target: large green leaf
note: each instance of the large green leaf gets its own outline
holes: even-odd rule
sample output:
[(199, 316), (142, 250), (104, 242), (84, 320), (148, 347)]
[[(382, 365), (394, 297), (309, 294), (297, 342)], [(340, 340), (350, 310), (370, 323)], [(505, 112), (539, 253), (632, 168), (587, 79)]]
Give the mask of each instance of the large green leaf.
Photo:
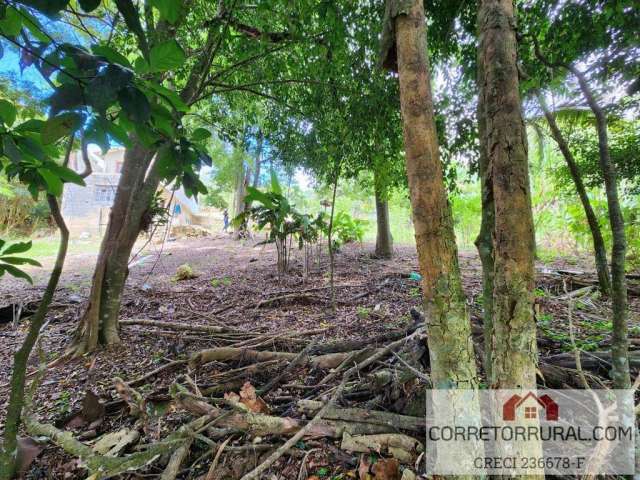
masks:
[(151, 107), (149, 102), (145, 95), (138, 89), (132, 86), (127, 86), (118, 92), (118, 99), (124, 111), (131, 121), (143, 123), (149, 119), (151, 112)]
[(48, 119), (45, 123), (42, 129), (41, 134), (42, 143), (46, 145), (53, 143), (77, 130), (81, 126), (83, 117), (76, 113), (68, 112)]
[(16, 109), (12, 102), (0, 98), (0, 119), (7, 127), (11, 127), (15, 121), (16, 117)]
[(27, 273), (20, 269), (14, 266), (0, 262), (0, 277), (4, 275), (5, 271), (11, 275), (17, 278), (21, 278), (25, 280), (31, 284), (33, 283), (32, 279)]
[(149, 82), (145, 81), (144, 84), (145, 87), (158, 95), (165, 101), (171, 104), (174, 109), (180, 112), (187, 112), (189, 108), (175, 91), (169, 89), (159, 84), (153, 82)]
[(141, 24), (139, 12), (131, 0), (114, 0), (118, 10), (122, 15), (128, 28), (136, 35), (144, 53), (147, 49), (147, 40)]
[(34, 8), (46, 15), (52, 17), (56, 16), (62, 10), (68, 6), (70, 0), (21, 0), (21, 3)]
[(151, 0), (151, 4), (158, 9), (161, 18), (174, 25), (180, 18), (182, 11), (183, 3), (182, 5), (182, 0)]
[(269, 196), (263, 192), (253, 187), (249, 186), (247, 188), (247, 194), (244, 199), (245, 203), (250, 203), (255, 201), (261, 203), (266, 207), (270, 209), (275, 208), (275, 205)]
[(150, 52), (150, 70), (159, 72), (172, 70), (182, 67), (186, 59), (186, 56), (183, 50), (177, 42), (178, 41), (172, 39), (154, 46)]
[(79, 174), (67, 167), (57, 164), (53, 162), (47, 162), (46, 167), (51, 172), (59, 177), (63, 182), (67, 182), (76, 184), (81, 186), (85, 186), (85, 183), (83, 179)]
[(48, 193), (57, 197), (61, 195), (63, 191), (63, 184), (60, 178), (48, 169), (43, 167), (37, 169), (38, 172), (43, 179), (46, 185), (47, 194)]
[(14, 257), (4, 256), (0, 258), (1, 262), (7, 263), (13, 265), (22, 265), (27, 264), (35, 266), (43, 266), (39, 262), (30, 258), (20, 257)]
[(6, 36), (11, 37), (18, 36), (22, 27), (22, 18), (19, 13), (15, 8), (11, 7), (6, 7), (4, 18), (0, 19), (0, 33)]
[(204, 128), (197, 128), (191, 135), (190, 141), (195, 142), (200, 142), (205, 140), (211, 137), (211, 135), (212, 135), (210, 131)]
[(272, 169), (270, 173), (271, 175), (271, 191), (279, 195), (282, 195), (282, 189), (279, 182), (277, 175), (277, 173)]
[(25, 252), (32, 248), (32, 244), (31, 240), (26, 242), (17, 242), (12, 244), (8, 247), (6, 249), (1, 255), (11, 255)]
[(110, 62), (124, 66), (131, 69), (132, 65), (125, 56), (121, 54), (112, 48), (104, 45), (95, 45), (91, 47), (92, 52), (96, 55), (103, 57)]
[(22, 160), (22, 156), (15, 142), (11, 136), (7, 134), (3, 136), (3, 151), (4, 155), (10, 159), (14, 164), (18, 164)]

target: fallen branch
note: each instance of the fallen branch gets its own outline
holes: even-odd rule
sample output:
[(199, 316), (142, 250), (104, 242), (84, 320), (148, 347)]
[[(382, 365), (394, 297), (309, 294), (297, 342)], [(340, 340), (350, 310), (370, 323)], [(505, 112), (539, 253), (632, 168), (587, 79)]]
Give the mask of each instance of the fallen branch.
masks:
[(131, 319), (129, 320), (122, 320), (118, 323), (121, 325), (133, 325), (148, 326), (171, 329), (172, 330), (178, 330), (195, 331), (207, 333), (220, 333), (231, 332), (232, 330), (226, 327), (188, 324), (141, 319)]

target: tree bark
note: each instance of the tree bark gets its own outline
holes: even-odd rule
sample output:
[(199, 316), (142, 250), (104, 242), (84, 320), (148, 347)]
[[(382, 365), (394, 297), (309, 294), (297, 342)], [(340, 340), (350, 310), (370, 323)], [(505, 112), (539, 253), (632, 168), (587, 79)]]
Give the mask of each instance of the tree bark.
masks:
[(480, 104), (483, 112), (487, 160), (487, 184), (492, 189), (495, 215), (495, 226), (493, 230), (494, 253), (493, 324), (491, 347), (493, 354), (490, 384), (494, 388), (535, 388), (537, 354), (535, 321), (533, 312), (534, 292), (534, 254), (535, 246), (528, 167), (526, 131), (522, 114), (516, 60), (516, 42), (514, 6), (512, 0), (481, 0), (478, 12), (479, 53), (482, 77), (480, 81)]
[(128, 262), (135, 242), (140, 232), (142, 218), (147, 210), (158, 187), (160, 179), (153, 161), (156, 151), (147, 149), (138, 143), (131, 148), (127, 149), (120, 179), (111, 211), (107, 229), (103, 238), (94, 274), (87, 308), (81, 320), (72, 347), (76, 356), (95, 350), (98, 346), (119, 345), (118, 320), (122, 294), (128, 273)]
[[(477, 112), (479, 147), (479, 158), (478, 162), (481, 191), (481, 225), (479, 234), (475, 241), (482, 267), (482, 293), (484, 348), (483, 366), (487, 380), (492, 377), (492, 353), (491, 340), (493, 336), (493, 299), (494, 277), (494, 262), (493, 231), (495, 227), (495, 208), (489, 166), (487, 146), (487, 137), (484, 98), (480, 94), (478, 98)], [(478, 85), (481, 89), (484, 79), (484, 69), (482, 56), (478, 54), (477, 63), (477, 77)]]
[(381, 190), (381, 188), (376, 180), (374, 179), (375, 187), (374, 185), (375, 194), (376, 216), (377, 231), (375, 251), (375, 256), (381, 258), (391, 258), (393, 255), (393, 240), (390, 227), (388, 200)]
[(51, 303), (61, 275), (66, 256), (69, 238), (69, 232), (60, 211), (57, 199), (51, 195), (47, 195), (47, 200), (54, 220), (60, 232), (60, 243), (55, 263), (41, 302), (31, 320), (27, 334), (21, 348), (14, 353), (14, 361), (10, 385), (9, 402), (7, 408), (3, 441), (0, 451), (0, 479), (8, 480), (14, 477), (17, 467), (18, 449), (17, 436), (22, 418), (22, 411), (24, 403), (27, 363), (44, 324), (48, 308)]
[(536, 89), (535, 94), (547, 121), (552, 135), (558, 146), (565, 160), (575, 187), (583, 207), (590, 230), (593, 243), (595, 262), (600, 291), (606, 295), (611, 295), (611, 279), (609, 271), (605, 244), (597, 217), (592, 207), (577, 164), (569, 147), (557, 124), (555, 117), (548, 107), (544, 98), (540, 92)]
[[(243, 213), (247, 207), (244, 200), (247, 193), (247, 187), (249, 180), (249, 172), (243, 159), (241, 164), (238, 168), (234, 193), (233, 214), (234, 218)], [(236, 224), (234, 221), (234, 238), (239, 239), (244, 233), (246, 229), (246, 221), (241, 224)]]
[(476, 368), (471, 335), (470, 322), (462, 287), (452, 218), (445, 188), (437, 140), (427, 50), (424, 9), (422, 0), (413, 0), (406, 9), (395, 16), (395, 36), (406, 159), (418, 257), (423, 280), (424, 301), (433, 384), (437, 388), (477, 388)]

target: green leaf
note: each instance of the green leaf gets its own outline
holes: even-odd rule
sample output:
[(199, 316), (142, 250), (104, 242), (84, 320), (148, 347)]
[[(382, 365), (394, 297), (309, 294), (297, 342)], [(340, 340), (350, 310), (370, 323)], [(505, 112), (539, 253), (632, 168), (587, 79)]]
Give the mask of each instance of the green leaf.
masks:
[(115, 3), (118, 10), (122, 15), (128, 28), (135, 34), (142, 46), (143, 53), (147, 48), (147, 40), (140, 21), (140, 16), (138, 11), (131, 0), (115, 0)]
[(80, 127), (83, 119), (80, 114), (68, 112), (48, 119), (45, 123), (42, 129), (41, 134), (42, 143), (46, 145), (53, 143), (62, 138), (69, 135)]
[(17, 147), (16, 143), (10, 135), (3, 135), (3, 149), (4, 155), (10, 159), (14, 164), (18, 164), (21, 160), (22, 156), (20, 152)]
[(102, 118), (99, 118), (100, 121), (105, 132), (115, 141), (121, 145), (125, 147), (131, 147), (131, 142), (126, 129), (119, 125), (115, 123)]
[(211, 137), (211, 132), (208, 130), (204, 128), (197, 128), (191, 135), (190, 141), (194, 142), (198, 142), (203, 141)]
[(131, 120), (135, 122), (145, 123), (149, 118), (151, 114), (151, 107), (149, 102), (145, 95), (138, 89), (132, 86), (127, 86), (118, 92), (118, 99), (124, 111)]
[(19, 13), (16, 9), (12, 7), (8, 7), (6, 10), (5, 15), (0, 21), (0, 32), (4, 35), (9, 37), (13, 37), (18, 36), (20, 32), (22, 27), (22, 18)]
[(159, 84), (152, 82), (145, 81), (144, 85), (149, 90), (153, 91), (158, 95), (164, 100), (170, 103), (172, 107), (176, 110), (180, 112), (187, 112), (189, 108), (175, 91), (169, 89)]
[(32, 278), (25, 272), (18, 268), (8, 264), (4, 264), (0, 263), (0, 276), (2, 276), (5, 271), (11, 275), (17, 278), (21, 278), (25, 280), (31, 284), (33, 284)]
[(152, 71), (161, 72), (176, 69), (182, 66), (186, 60), (186, 55), (176, 40), (170, 40), (154, 46), (150, 52), (150, 68)]
[(37, 170), (40, 175), (45, 181), (48, 193), (57, 197), (61, 195), (63, 191), (63, 184), (60, 178), (48, 169), (46, 168), (38, 168)]
[(171, 24), (175, 24), (180, 18), (182, 11), (182, 0), (151, 0), (151, 4), (159, 11), (161, 19), (165, 20)]
[(40, 133), (45, 124), (45, 121), (37, 119), (30, 119), (15, 127), (13, 131), (20, 132), (27, 132)]
[(32, 240), (27, 242), (18, 242), (11, 245), (1, 254), (4, 255), (10, 255), (14, 254), (23, 253), (31, 249), (32, 247)]
[(0, 259), (2, 262), (7, 263), (13, 265), (20, 265), (27, 264), (35, 266), (43, 266), (39, 262), (30, 258), (20, 257), (10, 257), (2, 256)]
[(63, 182), (67, 183), (73, 183), (81, 186), (85, 186), (85, 182), (81, 176), (70, 168), (57, 164), (53, 162), (49, 162), (45, 165), (47, 169), (59, 177)]
[(24, 25), (38, 41), (48, 44), (50, 40), (49, 36), (45, 32), (40, 22), (30, 13), (25, 9), (20, 9), (20, 13)]
[(83, 11), (88, 13), (96, 9), (100, 4), (100, 0), (77, 0), (80, 5)]
[(2, 99), (0, 99), (0, 119), (7, 127), (11, 127), (15, 121), (16, 117), (16, 109), (12, 102)]
[(273, 170), (272, 169), (270, 173), (271, 177), (271, 191), (279, 195), (282, 195), (282, 189), (278, 180), (277, 173)]
[(110, 47), (102, 45), (95, 45), (91, 47), (92, 52), (96, 55), (105, 58), (107, 61), (124, 66), (128, 68), (133, 68), (131, 64), (126, 57)]

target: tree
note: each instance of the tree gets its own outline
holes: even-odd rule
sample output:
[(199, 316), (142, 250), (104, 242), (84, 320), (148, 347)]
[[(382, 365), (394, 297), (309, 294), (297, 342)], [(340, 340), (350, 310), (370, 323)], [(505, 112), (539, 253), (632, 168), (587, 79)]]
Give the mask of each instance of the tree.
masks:
[(416, 0), (408, 2), (388, 1), (382, 42), (383, 67), (397, 69), (400, 89), (400, 100), (404, 130), (405, 158), (415, 228), (416, 244), (423, 282), (425, 317), (429, 319), (427, 340), (430, 354), (433, 384), (437, 388), (477, 388), (475, 360), (470, 334), (470, 321), (462, 288), (451, 212), (444, 183), (439, 153), (430, 81), (423, 2)]
[(611, 262), (612, 337), (612, 377), (616, 388), (626, 388), (630, 385), (628, 354), (627, 327), (628, 314), (625, 269), (626, 243), (625, 224), (618, 191), (618, 175), (615, 164), (612, 160), (609, 142), (609, 106), (605, 106), (605, 100), (623, 110), (624, 100), (635, 92), (640, 71), (640, 59), (637, 54), (637, 41), (638, 13), (631, 2), (608, 2), (597, 0), (566, 4), (552, 0), (540, 0), (524, 9), (528, 19), (522, 52), (527, 72), (539, 72), (529, 82), (533, 88), (551, 87), (557, 90), (561, 84), (563, 94), (587, 106), (594, 118), (598, 143), (598, 161), (607, 199), (609, 226), (612, 239)]
[(534, 294), (534, 253), (535, 245), (528, 170), (527, 141), (521, 106), (516, 58), (515, 14), (512, 0), (481, 0), (478, 10), (478, 26), (479, 44), (478, 49), (480, 112), (483, 153), (486, 157), (486, 171), (483, 176), (483, 205), (486, 209), (485, 189), (490, 189), (494, 207), (493, 246), (494, 264), (491, 343), (492, 359), (490, 384), (495, 388), (534, 388), (536, 384), (537, 347), (536, 342), (536, 328), (533, 310)]
[[(48, 309), (53, 299), (63, 269), (69, 238), (69, 233), (61, 214), (58, 199), (62, 193), (64, 183), (69, 182), (84, 185), (83, 178), (67, 167), (71, 150), (79, 123), (60, 123), (56, 117), (47, 121), (33, 119), (14, 125), (17, 116), (16, 105), (2, 99), (0, 105), (0, 133), (2, 148), (0, 156), (0, 173), (10, 179), (16, 179), (26, 185), (34, 199), (44, 191), (54, 221), (60, 232), (60, 242), (55, 263), (36, 312), (32, 315), (27, 333), (21, 347), (15, 352), (10, 383), (10, 388), (3, 439), (0, 451), (0, 479), (7, 480), (15, 476), (18, 458), (18, 446), (17, 437), (21, 421), (25, 395), (27, 362), (44, 325)], [(5, 241), (0, 239), (0, 277), (6, 273), (31, 282), (31, 278), (17, 266), (25, 264), (40, 265), (36, 261), (18, 256), (31, 247), (31, 242), (17, 243), (5, 247)], [(60, 152), (56, 144), (60, 138), (69, 135), (65, 159), (61, 165), (56, 160)], [(84, 144), (82, 149), (86, 170), (83, 177), (92, 172)]]
[(606, 247), (598, 219), (593, 209), (577, 163), (569, 146), (557, 123), (554, 113), (549, 108), (543, 95), (539, 90), (535, 90), (534, 93), (546, 119), (552, 136), (565, 160), (577, 193), (582, 204), (592, 238), (593, 248), (599, 287), (603, 294), (608, 295), (611, 293), (611, 279), (607, 260)]

